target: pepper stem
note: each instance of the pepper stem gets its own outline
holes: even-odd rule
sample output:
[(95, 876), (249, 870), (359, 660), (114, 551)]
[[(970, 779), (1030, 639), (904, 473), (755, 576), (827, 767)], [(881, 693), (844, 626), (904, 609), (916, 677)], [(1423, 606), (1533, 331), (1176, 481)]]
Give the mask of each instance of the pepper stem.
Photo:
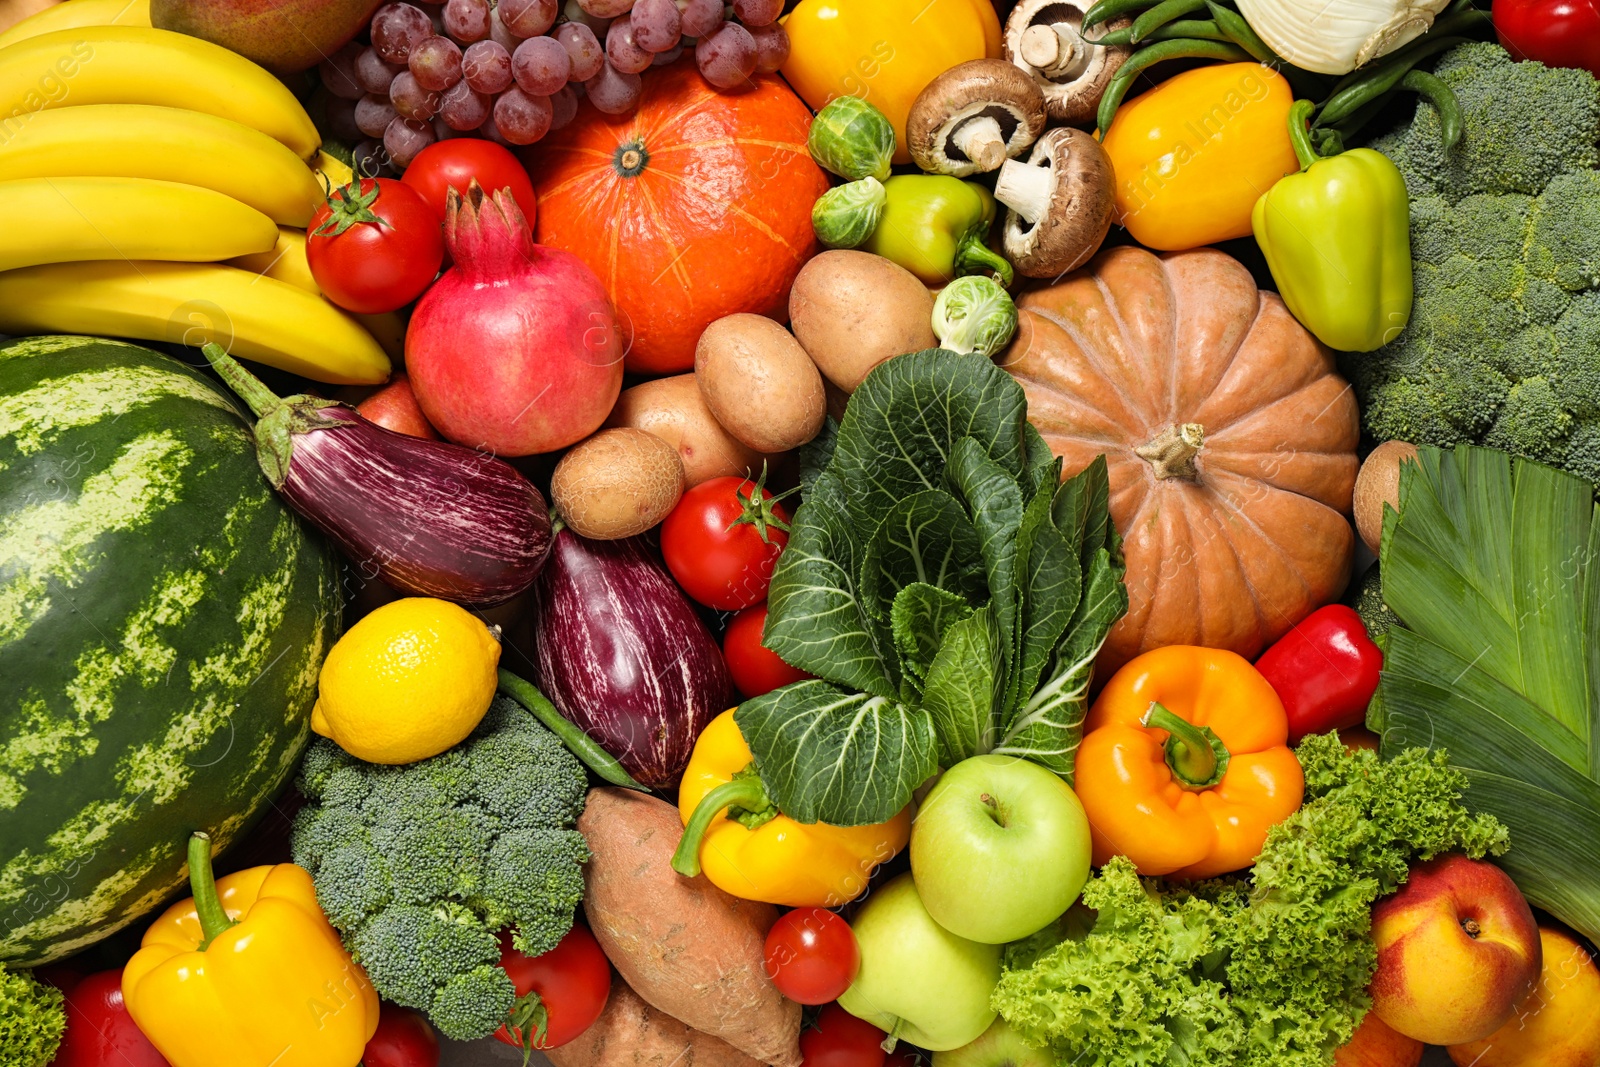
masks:
[(1308, 126), (1309, 118), (1317, 105), (1311, 100), (1298, 100), (1293, 103), (1288, 115), (1288, 125), (1290, 142), (1303, 171), (1322, 158), (1317, 152), (1312, 143)]
[(258, 417), (264, 417), (284, 402), (253, 374), (244, 368), (219, 345), (214, 342), (208, 342), (201, 349), (212, 367), (231, 389), (243, 399)]
[(776, 813), (769, 795), (759, 776), (754, 774), (744, 775), (739, 776), (710, 791), (697, 806), (688, 823), (671, 860), (671, 866), (677, 873), (692, 878), (701, 872), (700, 852), (704, 837), (712, 822), (724, 809), (728, 809), (728, 818), (734, 818), (734, 808), (756, 815), (766, 812)]
[(1218, 786), (1226, 772), (1231, 756), (1220, 738), (1208, 727), (1198, 727), (1172, 712), (1157, 702), (1153, 702), (1140, 721), (1143, 726), (1167, 731), (1170, 735), (1165, 745), (1166, 763), (1179, 783), (1189, 790), (1203, 790)]
[(1009, 261), (992, 250), (984, 243), (982, 231), (972, 233), (962, 241), (956, 255), (955, 266), (958, 275), (982, 273), (986, 271), (994, 273), (1002, 285), (1009, 288), (1014, 278), (1013, 269)]
[(191, 836), (188, 846), (188, 858), (191, 888), (203, 935), (198, 951), (205, 951), (214, 939), (237, 924), (227, 914), (220, 901), (213, 872), (209, 835), (197, 831)]

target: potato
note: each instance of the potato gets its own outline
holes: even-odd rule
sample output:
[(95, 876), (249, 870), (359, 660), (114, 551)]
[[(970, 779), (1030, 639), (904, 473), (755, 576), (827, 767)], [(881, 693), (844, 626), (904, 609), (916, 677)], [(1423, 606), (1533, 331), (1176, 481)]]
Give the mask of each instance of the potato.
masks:
[(935, 296), (912, 273), (883, 257), (852, 250), (831, 250), (812, 258), (800, 272), (790, 294), (791, 327), (798, 341), (827, 379), (847, 393), (852, 392), (876, 365), (895, 356), (938, 346), (931, 324)]
[(1353, 512), (1359, 536), (1372, 552), (1378, 553), (1383, 523), (1384, 505), (1398, 509), (1400, 468), (1401, 461), (1416, 459), (1416, 446), (1400, 441), (1388, 441), (1377, 446), (1368, 456), (1360, 467), (1354, 488)]
[(816, 437), (826, 415), (823, 379), (815, 364), (787, 329), (765, 316), (736, 313), (713, 322), (702, 334), (696, 349), (695, 378), (709, 409), (724, 429), (748, 447), (765, 454), (792, 450)]
[(630, 427), (647, 431), (666, 441), (677, 450), (685, 475), (685, 488), (690, 488), (712, 478), (729, 475), (746, 476), (760, 472), (765, 457), (742, 443), (726, 431), (710, 411), (692, 372), (643, 383), (623, 391), (606, 423), (607, 427)]
[(614, 978), (607, 1005), (598, 1020), (574, 1040), (544, 1053), (554, 1067), (760, 1067), (759, 1062), (715, 1037), (690, 1028), (673, 1017), (650, 1007), (622, 981)]
[(784, 998), (765, 974), (764, 938), (778, 916), (774, 906), (733, 897), (712, 885), (703, 875), (691, 879), (675, 874), (669, 863), (683, 831), (677, 808), (652, 796), (618, 788), (591, 789), (578, 829), (585, 835), (592, 857), (586, 868), (585, 912), (591, 929), (618, 973), (647, 1004), (773, 1067), (799, 1067), (802, 1061), (798, 1046), (801, 1006)]
[(675, 449), (662, 438), (640, 429), (618, 428), (600, 431), (572, 448), (558, 463), (551, 479), (552, 502), (569, 527), (583, 537), (602, 540), (626, 538), (642, 533), (659, 524), (676, 505), (684, 490), (684, 469)]

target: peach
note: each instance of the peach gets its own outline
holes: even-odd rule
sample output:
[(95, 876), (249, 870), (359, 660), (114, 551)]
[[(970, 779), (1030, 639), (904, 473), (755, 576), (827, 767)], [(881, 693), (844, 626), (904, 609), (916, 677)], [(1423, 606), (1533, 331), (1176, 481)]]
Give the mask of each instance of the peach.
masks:
[(1348, 1043), (1336, 1051), (1332, 1067), (1418, 1067), (1424, 1051), (1423, 1043), (1394, 1031), (1374, 1012), (1369, 1011)]
[(1487, 1038), (1448, 1048), (1451, 1059), (1461, 1067), (1595, 1067), (1600, 1064), (1600, 969), (1586, 947), (1568, 933), (1552, 927), (1540, 927), (1543, 967), (1537, 988), (1517, 1006), (1513, 1018)]
[(1485, 1038), (1505, 1024), (1538, 979), (1542, 964), (1541, 942), (1531, 909), (1509, 876), (1490, 863), (1449, 854), (1414, 867), (1404, 887), (1374, 907), (1372, 933), (1379, 963), (1370, 988), (1374, 1011), (1391, 1029), (1427, 1044), (1456, 1045)]

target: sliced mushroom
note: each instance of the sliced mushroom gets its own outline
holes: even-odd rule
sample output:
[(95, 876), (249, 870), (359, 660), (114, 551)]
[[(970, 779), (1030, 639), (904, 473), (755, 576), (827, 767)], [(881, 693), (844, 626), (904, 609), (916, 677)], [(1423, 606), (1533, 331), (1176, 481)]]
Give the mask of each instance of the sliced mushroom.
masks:
[(1007, 158), (1021, 155), (1044, 131), (1048, 117), (1042, 89), (1029, 77), (1008, 61), (984, 58), (955, 66), (934, 79), (918, 96), (909, 113), (907, 124), (908, 149), (914, 161), (925, 171), (962, 177), (998, 169)]
[(1085, 131), (1059, 127), (1048, 132), (1035, 146), (1028, 162), (1007, 161), (1000, 170), (994, 196), (1008, 208), (1004, 231), (1004, 250), (1018, 272), (1032, 278), (1053, 278), (1082, 266), (1099, 249), (1113, 220), (1115, 188), (1112, 164), (1097, 140)]
[(1131, 25), (1130, 16), (1117, 17), (1091, 30), (1088, 39), (1078, 31), (1092, 0), (1020, 0), (1007, 21), (1003, 44), (1005, 59), (1032, 77), (1042, 90), (1051, 120), (1077, 125), (1093, 123), (1100, 101), (1115, 74), (1133, 51), (1125, 47), (1106, 47), (1095, 44), (1092, 38)]

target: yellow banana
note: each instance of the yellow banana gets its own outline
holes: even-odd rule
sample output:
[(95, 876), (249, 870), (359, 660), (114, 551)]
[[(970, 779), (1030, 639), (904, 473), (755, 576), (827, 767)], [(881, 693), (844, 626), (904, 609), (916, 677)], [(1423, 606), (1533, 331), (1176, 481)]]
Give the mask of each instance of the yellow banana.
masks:
[(278, 223), (303, 227), (326, 197), (314, 171), (283, 144), (248, 126), (201, 112), (140, 104), (96, 104), (42, 111), (18, 126), (14, 136), (0, 139), (0, 181), (24, 178), (107, 176), (154, 179), (204, 187), (229, 196), (260, 211)]
[(0, 141), (11, 137), (41, 111), (62, 107), (112, 103), (147, 104), (195, 110), (251, 126), (286, 145), (301, 159), (310, 160), (321, 140), (309, 116), (287, 87), (265, 69), (220, 46), (183, 34), (146, 27), (104, 26), (60, 30), (25, 39), (0, 50)]
[(235, 355), (322, 382), (337, 384), (375, 384), (385, 382), (390, 370), (389, 358), (360, 324), (325, 301), (291, 285), (231, 267), (214, 264), (111, 261), (55, 264), (0, 272), (0, 333), (69, 333), (115, 336), (195, 345), (215, 340)]
[(324, 150), (320, 150), (312, 163), (313, 169), (327, 179), (330, 190), (349, 185), (354, 176), (351, 167)]
[(0, 48), (29, 38), (64, 29), (113, 25), (151, 26), (150, 0), (65, 0), (29, 17), (0, 35)]
[(233, 198), (196, 186), (140, 178), (66, 177), (0, 181), (0, 201), (7, 218), (0, 230), (0, 270), (71, 261), (152, 259), (204, 262), (271, 248), (278, 235), (271, 218)]
[[(321, 297), (321, 290), (310, 270), (306, 254), (306, 235), (302, 230), (280, 226), (277, 244), (270, 251), (239, 256), (226, 261), (230, 265), (290, 284)], [(368, 331), (392, 359), (403, 359), (405, 323), (396, 311), (374, 315), (353, 315)]]

